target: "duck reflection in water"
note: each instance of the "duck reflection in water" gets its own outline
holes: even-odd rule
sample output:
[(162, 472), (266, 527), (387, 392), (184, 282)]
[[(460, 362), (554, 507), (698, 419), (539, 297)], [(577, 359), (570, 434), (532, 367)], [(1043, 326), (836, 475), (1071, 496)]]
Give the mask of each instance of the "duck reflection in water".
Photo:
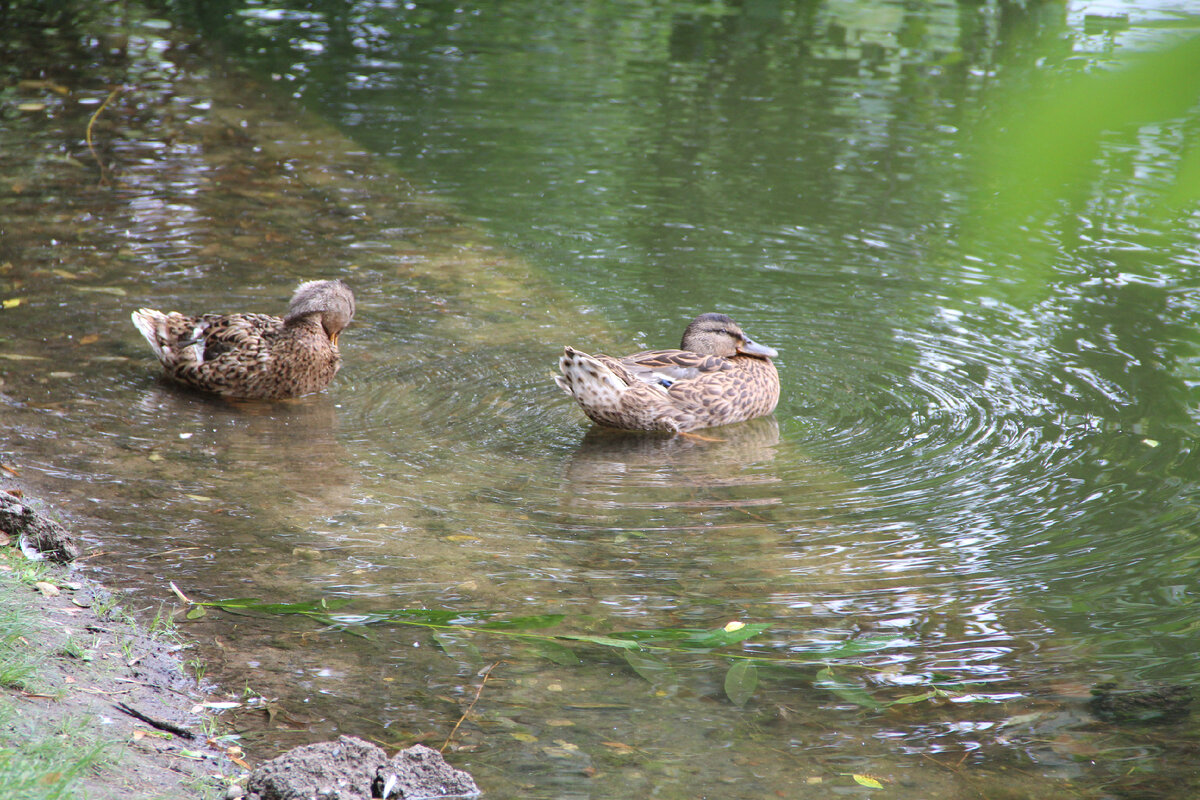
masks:
[(187, 493), (214, 497), (213, 503), (248, 506), (278, 518), (263, 525), (296, 525), (307, 529), (314, 517), (331, 517), (352, 507), (357, 474), (348, 466), (352, 460), (337, 437), (337, 408), (329, 397), (317, 396), (280, 403), (238, 402), (177, 392), (163, 386), (145, 392), (134, 409), (132, 424), (142, 428), (140, 436), (149, 441), (154, 458), (144, 466), (152, 483), (185, 486)]
[[(589, 428), (567, 468), (567, 478), (577, 492), (587, 495), (618, 484), (624, 487), (677, 487), (691, 491), (695, 489), (738, 486), (768, 486), (778, 483), (778, 477), (772, 472), (750, 470), (753, 465), (769, 463), (775, 458), (780, 436), (778, 424), (774, 417), (762, 417), (722, 429), (719, 438), (647, 436), (641, 433), (598, 427)], [(661, 506), (668, 498), (656, 493), (653, 503)], [(759, 498), (751, 502), (760, 503), (765, 499)]]

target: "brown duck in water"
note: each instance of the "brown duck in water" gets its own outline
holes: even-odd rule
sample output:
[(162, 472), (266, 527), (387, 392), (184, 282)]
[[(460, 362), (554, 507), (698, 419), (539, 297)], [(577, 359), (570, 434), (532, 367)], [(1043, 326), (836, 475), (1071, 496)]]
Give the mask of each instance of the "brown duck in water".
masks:
[(554, 376), (558, 385), (578, 402), (586, 415), (598, 424), (629, 430), (685, 432), (695, 429), (738, 422), (771, 413), (778, 402), (780, 387), (777, 370), (771, 360), (778, 352), (750, 340), (728, 315), (708, 312), (691, 321), (682, 338), (681, 349), (649, 351), (619, 358), (599, 354), (592, 356), (567, 346), (560, 360), (561, 376)]
[(352, 291), (337, 279), (305, 282), (296, 289), (284, 318), (254, 313), (186, 315), (143, 308), (132, 314), (133, 323), (147, 340), (170, 377), (190, 387), (232, 399), (283, 399), (322, 390), (333, 378), (342, 364), (336, 341), (341, 331), (349, 324), (356, 310)]

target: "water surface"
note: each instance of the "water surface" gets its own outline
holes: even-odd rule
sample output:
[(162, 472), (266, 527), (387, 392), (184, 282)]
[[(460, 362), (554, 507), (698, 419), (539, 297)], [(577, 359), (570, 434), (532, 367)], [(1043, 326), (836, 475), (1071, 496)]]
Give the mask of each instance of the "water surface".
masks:
[[(347, 616), (407, 608), (565, 615), (556, 631), (583, 634), (765, 623), (766, 632), (722, 653), (761, 656), (758, 687), (742, 707), (729, 700), (723, 656), (659, 653), (660, 666), (632, 665), (612, 648), (578, 645), (572, 657), (505, 636), (376, 624), (359, 636), (302, 619), (211, 614), (188, 625), (217, 679), (271, 697), (272, 714), (236, 719), (264, 752), (341, 733), (439, 746), (476, 695), (485, 666), (498, 662), (449, 752), (495, 797), (816, 797), (873, 792), (852, 777), (868, 775), (903, 797), (1170, 797), (1195, 776), (1191, 722), (1146, 726), (1095, 717), (1088, 690), (1108, 680), (1142, 692), (1194, 682), (1196, 544), (1197, 218), (1190, 208), (1166, 222), (1141, 207), (1180, 156), (1188, 119), (1113, 135), (1091, 196), (1033, 226), (980, 231), (974, 142), (1000, 97), (1048, 71), (1106, 67), (1115, 53), (1193, 30), (1177, 9), (993, 4), (807, 3), (682, 6), (528, 4), (206, 4), (183, 16), (261, 82), (209, 76), (186, 50), (167, 47), (160, 28), (138, 29), (128, 61), (70, 79), (79, 98), (4, 120), (5, 147), (28, 140), (10, 175), (1, 292), (23, 302), (3, 312), (5, 457), (40, 482), (102, 554), (88, 565), (134, 586), (133, 603), (172, 602), (171, 580), (197, 598), (347, 599)], [(716, 441), (621, 435), (592, 429), (549, 378), (562, 343), (615, 352), (674, 344), (688, 318), (720, 309), (779, 352), (784, 395), (774, 416), (715, 432)], [(344, 276), (359, 297), (359, 318), (341, 340), (347, 367), (326, 393), (274, 406), (212, 402), (162, 384), (127, 315), (133, 307), (278, 311), (300, 278)], [(99, 189), (82, 180), (77, 131), (116, 80), (138, 86), (101, 132), (121, 185)]]

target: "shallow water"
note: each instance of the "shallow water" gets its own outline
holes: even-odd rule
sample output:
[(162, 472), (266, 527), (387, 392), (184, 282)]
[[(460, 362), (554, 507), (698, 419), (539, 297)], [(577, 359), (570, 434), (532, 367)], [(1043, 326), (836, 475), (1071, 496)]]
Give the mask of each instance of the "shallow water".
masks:
[[(872, 792), (852, 777), (868, 774), (902, 797), (1175, 796), (1194, 776), (1194, 725), (1114, 725), (1089, 713), (1089, 688), (1111, 679), (1138, 690), (1195, 681), (1197, 286), (1195, 212), (1162, 222), (1123, 198), (1154, 190), (1189, 128), (1175, 121), (1108, 143), (1112, 165), (1081, 209), (996, 238), (973, 226), (972, 135), (997, 90), (1049, 67), (1106, 57), (1187, 25), (1172, 9), (1095, 9), (934, 4), (914, 9), (883, 2), (675, 8), (544, 4), (358, 6), (346, 13), (257, 5), (193, 22), (275, 90), (207, 74), (188, 47), (168, 47), (161, 27), (136, 27), (125, 61), (86, 48), (55, 78), (74, 90), (39, 113), (6, 111), (0, 131), (8, 161), (0, 297), (22, 301), (0, 313), (6, 461), (44, 488), (99, 551), (88, 567), (133, 586), (133, 604), (172, 603), (171, 581), (196, 599), (349, 600), (332, 628), (305, 618), (210, 613), (187, 625), (216, 679), (272, 697), (271, 712), (235, 718), (263, 753), (340, 733), (441, 745), (495, 663), (451, 751), (493, 797), (816, 797)], [(713, 432), (714, 441), (624, 435), (592, 429), (550, 380), (561, 343), (611, 352), (674, 344), (686, 319), (706, 309), (730, 312), (754, 338), (779, 349), (784, 395), (774, 416)], [(346, 367), (326, 393), (271, 406), (214, 402), (163, 384), (127, 316), (132, 308), (279, 311), (299, 279), (343, 276), (356, 291), (360, 316), (341, 339)], [(595, 637), (628, 630), (764, 623), (765, 632), (719, 654), (671, 652), (630, 664), (616, 649), (576, 642), (570, 652), (507, 636), (361, 621), (398, 608), (566, 616), (552, 631)], [(120, 185), (101, 188), (78, 133), (113, 82), (134, 86), (96, 131)], [(733, 655), (761, 656), (757, 686), (743, 707), (730, 702), (725, 683)], [(288, 108), (280, 87), (352, 138)]]

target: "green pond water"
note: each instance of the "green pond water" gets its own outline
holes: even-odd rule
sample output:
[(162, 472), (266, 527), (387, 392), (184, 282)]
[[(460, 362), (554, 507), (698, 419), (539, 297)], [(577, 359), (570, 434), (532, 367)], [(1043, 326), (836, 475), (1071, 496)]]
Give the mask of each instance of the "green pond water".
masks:
[[(186, 624), (213, 679), (271, 700), (230, 717), (262, 755), (341, 733), (439, 747), (478, 694), (447, 755), (495, 798), (1182, 797), (1196, 793), (1198, 728), (1187, 716), (1155, 724), (1095, 713), (1089, 690), (1108, 681), (1151, 698), (1197, 682), (1200, 641), (1200, 488), (1194, 451), (1200, 428), (1200, 225), (1194, 200), (1161, 207), (1198, 128), (1195, 108), (1110, 132), (1060, 199), (1007, 218), (989, 198), (1021, 164), (986, 163), (986, 143), (1019, 126), (1024, 94), (1056, 76), (1104, 76), (1128, 53), (1166, 48), (1200, 30), (1186, 3), (840, 2), (650, 3), (179, 3), (104, 40), (26, 32), (30, 54), (46, 36), (75, 44), (34, 77), (6, 62), (0, 298), (22, 301), (0, 312), (2, 458), (40, 487), (99, 553), (84, 568), (128, 587), (135, 608), (175, 602), (171, 581), (196, 600), (338, 601), (334, 627), (305, 617), (210, 613)], [(706, 310), (729, 312), (755, 339), (778, 349), (783, 395), (774, 416), (712, 432), (713, 442), (596, 431), (551, 381), (562, 344), (612, 352), (675, 345), (687, 320)], [(341, 340), (346, 367), (325, 393), (279, 405), (216, 403), (165, 385), (127, 316), (133, 308), (281, 311), (299, 279), (338, 276), (355, 289), (359, 316)], [(594, 641), (534, 640), (400, 624), (394, 609), (458, 611), (457, 623), (558, 614), (558, 625), (527, 632), (602, 637), (633, 630), (762, 625), (747, 641), (700, 653), (676, 646), (629, 655)], [(80, 131), (115, 84), (128, 86), (93, 131), (119, 183), (100, 187)], [(210, 49), (168, 43), (172, 28), (198, 32)], [(15, 80), (35, 77), (71, 88), (68, 98)], [(213, 50), (242, 72), (212, 75)], [(730, 666), (753, 655), (757, 684)]]

